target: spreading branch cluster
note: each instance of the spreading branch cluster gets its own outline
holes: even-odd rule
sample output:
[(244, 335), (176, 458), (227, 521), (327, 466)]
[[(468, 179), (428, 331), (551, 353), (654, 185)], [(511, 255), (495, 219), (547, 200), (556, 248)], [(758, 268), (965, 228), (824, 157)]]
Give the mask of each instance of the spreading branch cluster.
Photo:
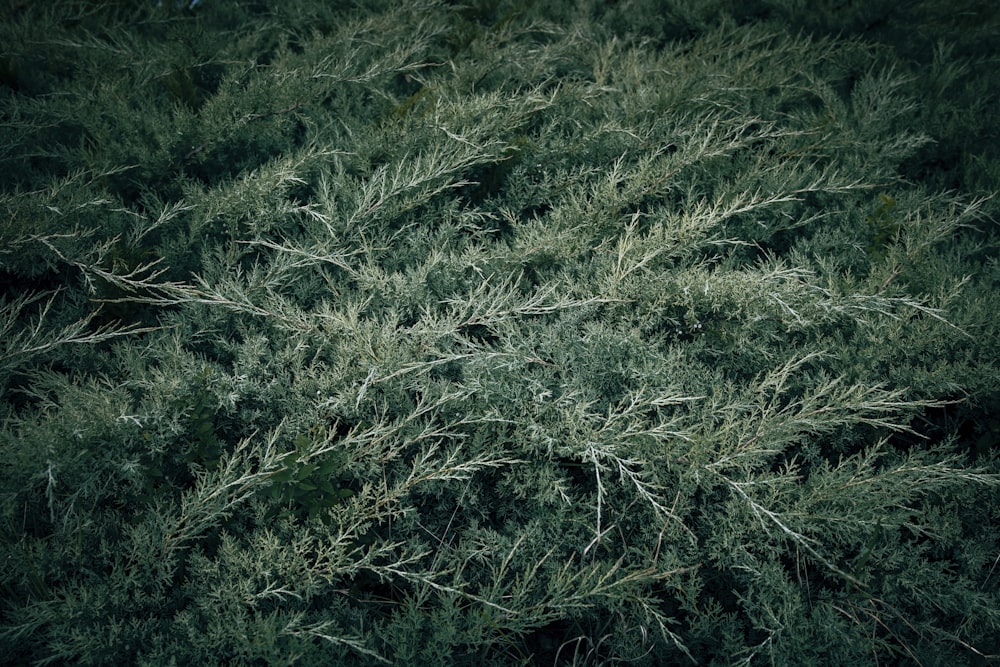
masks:
[[(791, 28), (791, 21), (726, 14), (727, 2), (707, 3), (704, 16), (675, 3), (388, 2), (348, 3), (124, 3), (75, 0), (7, 8), (0, 36), (0, 560), (0, 660), (20, 664), (497, 664), (974, 664), (1000, 652), (999, 424), (997, 204), (983, 187), (943, 188), (928, 166), (975, 68), (940, 44), (932, 72), (916, 73), (884, 46)], [(987, 183), (999, 168), (971, 162), (963, 167)]]

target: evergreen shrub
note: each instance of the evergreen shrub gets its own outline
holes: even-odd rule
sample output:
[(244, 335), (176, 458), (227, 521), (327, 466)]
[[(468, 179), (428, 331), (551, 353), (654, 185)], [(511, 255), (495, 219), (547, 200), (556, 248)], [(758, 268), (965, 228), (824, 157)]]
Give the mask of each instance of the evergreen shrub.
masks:
[(0, 415), (1, 661), (33, 665), (632, 664), (658, 665), (983, 664), (1000, 653), (998, 292), (996, 166), (970, 159), (945, 179), (928, 152), (942, 136), (963, 151), (950, 90), (972, 97), (987, 70), (942, 42), (930, 76), (884, 43), (816, 28), (791, 3), (577, 2), (260, 2), (140, 3), (79, 0), (8, 4), (0, 32)]

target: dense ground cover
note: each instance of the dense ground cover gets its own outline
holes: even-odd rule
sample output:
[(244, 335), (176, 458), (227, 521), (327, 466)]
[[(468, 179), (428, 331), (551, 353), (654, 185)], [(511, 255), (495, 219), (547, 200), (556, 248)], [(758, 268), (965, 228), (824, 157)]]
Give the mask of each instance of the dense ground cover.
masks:
[(445, 3), (203, 2), (191, 9), (124, 2), (13, 3), (4, 8), (0, 61), (0, 529), (3, 562), (0, 655), (11, 664), (906, 664), (981, 664), (1000, 653), (998, 298), (996, 12), (987, 2), (960, 6), (830, 3), (806, 12), (793, 2)]

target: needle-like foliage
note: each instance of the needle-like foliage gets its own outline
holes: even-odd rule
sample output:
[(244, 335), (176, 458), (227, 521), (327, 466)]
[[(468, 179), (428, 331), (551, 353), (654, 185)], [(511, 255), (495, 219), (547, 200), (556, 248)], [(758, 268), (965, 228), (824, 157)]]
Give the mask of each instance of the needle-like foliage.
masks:
[[(0, 659), (11, 664), (476, 664), (925, 664), (978, 664), (1000, 654), (998, 268), (991, 149), (965, 145), (960, 171), (934, 168), (936, 141), (958, 146), (950, 89), (972, 96), (983, 61), (940, 42), (929, 75), (886, 46), (834, 33), (827, 10), (807, 15), (793, 3), (663, 2), (420, 2), (142, 3), (77, 0), (10, 5), (0, 30), (0, 528)], [(846, 31), (874, 25), (883, 2), (845, 17)]]

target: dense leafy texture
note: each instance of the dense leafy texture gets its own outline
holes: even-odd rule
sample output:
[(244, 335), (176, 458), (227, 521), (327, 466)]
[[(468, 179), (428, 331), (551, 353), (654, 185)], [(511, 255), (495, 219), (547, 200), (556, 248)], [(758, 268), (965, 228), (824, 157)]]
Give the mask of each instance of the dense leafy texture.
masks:
[[(895, 664), (976, 664), (1000, 653), (997, 298), (996, 189), (995, 103), (975, 118), (963, 99), (996, 99), (978, 45), (997, 32), (992, 9), (966, 28), (959, 12), (924, 69), (893, 45), (893, 2), (801, 12), (794, 3), (576, 2), (348, 3), (127, 3), (15, 3), (4, 11), (0, 65), (0, 352), (3, 590), (0, 643), (10, 664)], [(915, 35), (936, 15), (927, 3), (911, 8)]]

